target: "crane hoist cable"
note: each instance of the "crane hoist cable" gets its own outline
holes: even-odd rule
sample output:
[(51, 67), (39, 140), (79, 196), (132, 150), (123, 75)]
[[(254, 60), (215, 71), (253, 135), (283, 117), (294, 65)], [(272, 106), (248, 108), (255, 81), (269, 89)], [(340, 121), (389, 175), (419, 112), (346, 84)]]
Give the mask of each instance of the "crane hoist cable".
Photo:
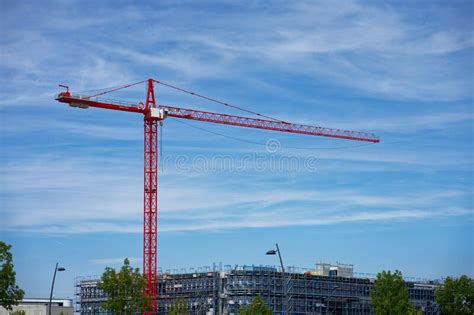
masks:
[(113, 92), (130, 87), (143, 83), (144, 83), (148, 80), (143, 80), (141, 81), (129, 84), (123, 85), (113, 88), (109, 90), (104, 91), (90, 96), (88, 97), (95, 97), (103, 95), (109, 93)]
[[(279, 122), (287, 123), (286, 121), (266, 115), (261, 114), (257, 112), (246, 109), (242, 107), (218, 100), (198, 93), (190, 91), (174, 85), (157, 80), (152, 80), (156, 83), (164, 86), (187, 94), (210, 101), (219, 104), (239, 110), (248, 113), (264, 118), (265, 118)], [(99, 96), (137, 85), (145, 82), (148, 80), (143, 80), (138, 82), (108, 88), (93, 90), (89, 90), (94, 92), (97, 91), (102, 91), (88, 97), (95, 97)]]
[(288, 122), (273, 117), (264, 115), (232, 104), (225, 102), (206, 96), (178, 87), (174, 85), (157, 80), (154, 80), (154, 82), (181, 92), (189, 94), (193, 96), (197, 97), (213, 102), (229, 107), (248, 113), (275, 121), (287, 123)]

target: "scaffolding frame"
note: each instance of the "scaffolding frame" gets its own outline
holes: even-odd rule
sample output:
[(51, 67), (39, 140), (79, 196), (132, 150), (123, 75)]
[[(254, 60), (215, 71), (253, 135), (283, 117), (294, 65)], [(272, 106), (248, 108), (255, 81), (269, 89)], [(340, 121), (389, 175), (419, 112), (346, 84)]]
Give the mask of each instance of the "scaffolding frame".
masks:
[[(196, 268), (167, 270), (163, 272), (159, 270), (157, 278), (158, 301), (157, 306), (157, 314), (165, 315), (171, 306), (180, 298), (184, 300), (190, 315), (238, 314), (239, 308), (249, 305), (256, 296), (261, 296), (267, 305), (272, 308), (274, 315), (284, 315), (285, 286), (287, 289), (289, 315), (327, 315), (331, 314), (352, 315), (374, 315), (370, 302), (370, 291), (373, 286), (375, 277), (359, 276), (352, 277), (322, 276), (310, 274), (308, 268), (289, 267), (284, 274), (280, 268), (274, 266), (250, 265), (232, 265), (213, 264), (212, 268), (208, 266)], [(76, 278), (76, 312), (81, 315), (102, 314), (111, 314), (101, 307), (107, 296), (97, 288), (98, 277)], [(425, 280), (416, 282), (407, 281), (409, 296), (413, 304), (426, 315), (437, 315), (439, 311), (434, 300), (434, 293), (439, 281), (433, 281)]]

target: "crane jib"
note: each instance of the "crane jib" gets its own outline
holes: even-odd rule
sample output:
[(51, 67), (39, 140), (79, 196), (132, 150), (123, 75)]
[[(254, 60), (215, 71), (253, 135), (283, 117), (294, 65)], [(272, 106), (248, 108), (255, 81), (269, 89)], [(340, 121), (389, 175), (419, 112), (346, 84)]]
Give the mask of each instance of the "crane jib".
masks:
[[(250, 128), (263, 129), (284, 132), (327, 137), (376, 143), (380, 141), (374, 134), (361, 132), (322, 127), (307, 125), (295, 124), (279, 121), (254, 118), (218, 113), (195, 110), (169, 106), (161, 105), (156, 108), (151, 108), (148, 113), (147, 117), (151, 119), (162, 120), (168, 116), (177, 118), (181, 118), (206, 122), (230, 125)], [(60, 102), (67, 103), (74, 107), (84, 108), (93, 107), (147, 114), (147, 110), (141, 107), (139, 103), (128, 102), (97, 98), (90, 98), (86, 96), (74, 95), (63, 95), (67, 92), (59, 93), (56, 99)]]
[(373, 134), (354, 131), (329, 128), (307, 125), (295, 124), (279, 121), (253, 118), (195, 110), (161, 105), (158, 107), (166, 109), (167, 116), (214, 123), (230, 125), (251, 128), (263, 129), (284, 132), (327, 137), (368, 142), (377, 143), (381, 140)]

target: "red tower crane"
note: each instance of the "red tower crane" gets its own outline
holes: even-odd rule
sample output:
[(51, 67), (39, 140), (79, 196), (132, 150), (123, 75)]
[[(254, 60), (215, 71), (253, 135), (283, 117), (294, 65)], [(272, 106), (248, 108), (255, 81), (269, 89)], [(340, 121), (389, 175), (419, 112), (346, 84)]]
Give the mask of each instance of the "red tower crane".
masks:
[[(143, 310), (143, 314), (156, 314), (157, 310), (157, 225), (158, 203), (158, 122), (170, 117), (181, 118), (228, 125), (310, 135), (378, 143), (380, 139), (373, 134), (367, 133), (290, 123), (272, 118), (197, 94), (163, 82), (152, 79), (126, 85), (93, 95), (72, 94), (69, 90), (69, 86), (59, 85), (67, 90), (59, 93), (56, 97), (57, 101), (68, 104), (73, 107), (85, 108), (94, 107), (136, 113), (144, 115), (144, 214), (143, 237), (143, 273), (146, 279), (146, 284), (144, 295), (147, 299), (148, 308)], [(154, 91), (154, 83), (161, 84), (186, 93), (257, 115), (266, 119), (260, 119), (174, 107), (162, 105), (157, 106)], [(126, 102), (99, 98), (99, 96), (145, 82), (147, 82), (147, 93), (145, 103)]]

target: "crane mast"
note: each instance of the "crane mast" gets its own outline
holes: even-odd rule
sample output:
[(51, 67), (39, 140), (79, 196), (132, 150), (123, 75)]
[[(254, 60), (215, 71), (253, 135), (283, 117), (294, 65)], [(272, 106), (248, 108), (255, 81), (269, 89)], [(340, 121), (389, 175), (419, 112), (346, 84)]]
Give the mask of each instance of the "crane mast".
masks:
[[(143, 247), (143, 271), (146, 281), (144, 294), (147, 298), (147, 309), (143, 311), (146, 313), (156, 314), (157, 306), (157, 237), (158, 229), (157, 230), (158, 203), (158, 120), (154, 119), (149, 115), (144, 115), (144, 204)], [(151, 110), (152, 108), (156, 108), (156, 105), (154, 93), (153, 82), (149, 81), (147, 92), (147, 96), (145, 109)]]
[[(165, 119), (170, 117), (243, 127), (317, 136), (376, 143), (380, 141), (375, 134), (345, 130), (290, 123), (278, 120), (262, 119), (216, 113), (164, 105), (157, 106), (154, 91), (154, 82), (162, 84), (164, 83), (151, 79), (127, 85), (120, 88), (129, 87), (140, 83), (147, 82), (147, 93), (145, 103), (137, 103), (106, 99), (97, 96), (108, 93), (103, 92), (93, 96), (74, 94), (69, 91), (69, 86), (59, 85), (67, 90), (59, 93), (56, 97), (57, 102), (66, 103), (73, 107), (84, 108), (93, 107), (143, 114), (144, 118), (144, 186), (143, 249), (143, 273), (146, 280), (146, 284), (143, 293), (147, 300), (147, 306), (143, 308), (142, 314), (157, 314), (157, 265), (158, 203), (158, 123)], [(194, 94), (178, 88), (176, 89), (195, 95)], [(117, 88), (111, 91), (121, 89)]]

